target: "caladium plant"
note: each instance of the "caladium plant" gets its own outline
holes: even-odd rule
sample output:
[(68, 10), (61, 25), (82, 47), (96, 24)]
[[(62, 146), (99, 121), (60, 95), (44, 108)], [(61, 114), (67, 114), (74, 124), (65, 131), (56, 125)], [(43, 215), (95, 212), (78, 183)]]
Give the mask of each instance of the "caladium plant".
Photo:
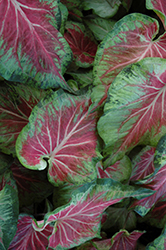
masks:
[(67, 249), (80, 250), (107, 250), (166, 249), (166, 244), (166, 160), (165, 156), (166, 136), (166, 9), (164, 0), (148, 0), (139, 2), (141, 7), (137, 12), (137, 2), (130, 0), (32, 0), (0, 0), (0, 7), (0, 202), (0, 250), (29, 250), (48, 249), (63, 250)]

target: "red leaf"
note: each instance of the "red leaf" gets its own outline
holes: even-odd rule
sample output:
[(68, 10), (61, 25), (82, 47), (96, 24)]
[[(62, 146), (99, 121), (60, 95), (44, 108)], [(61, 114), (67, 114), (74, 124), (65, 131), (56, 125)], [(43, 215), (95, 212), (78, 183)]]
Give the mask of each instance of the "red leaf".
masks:
[(18, 138), (17, 143), (17, 151), (19, 159), (24, 166), (34, 169), (43, 169), (47, 167), (46, 159), (48, 160), (49, 168), (49, 177), (51, 182), (55, 185), (65, 182), (76, 183), (82, 183), (91, 180), (96, 177), (95, 164), (93, 161), (94, 157), (98, 157), (96, 150), (97, 145), (96, 124), (97, 115), (95, 112), (91, 113), (89, 111), (90, 100), (86, 97), (76, 97), (65, 94), (57, 94), (62, 92), (60, 91), (51, 96), (48, 103), (40, 104), (35, 108), (33, 113), (30, 118), (30, 123), (27, 125)]
[(106, 145), (105, 149), (105, 153), (108, 159), (106, 164), (113, 164), (122, 157), (125, 153), (133, 148), (138, 144), (150, 145), (155, 147), (157, 144), (159, 139), (165, 134), (166, 128), (166, 87), (165, 83), (166, 75), (165, 59), (157, 58), (146, 58), (139, 62), (126, 67), (121, 72), (116, 78), (109, 88), (108, 97), (104, 110), (104, 114), (100, 119), (98, 123), (98, 130), (100, 135), (104, 140)]
[(154, 172), (155, 168), (154, 167), (154, 157), (155, 149), (156, 148), (147, 146), (147, 147), (140, 152), (133, 161), (133, 168), (132, 173), (130, 179), (130, 181), (134, 181), (137, 180), (142, 179), (147, 176)]
[[(3, 66), (1, 70), (4, 78), (8, 80), (20, 81), (20, 73), (22, 78), (31, 84), (33, 83), (42, 88), (49, 88), (57, 79), (65, 88), (65, 85), (67, 89), (67, 85), (62, 76), (71, 59), (70, 47), (69, 49), (66, 42), (56, 28), (57, 28), (57, 23), (55, 19), (58, 9), (58, 4), (56, 4), (51, 0), (46, 1), (42, 0), (9, 0), (11, 1), (2, 0), (0, 3), (0, 22), (1, 54), (2, 64), (6, 66), (5, 71)], [(50, 78), (52, 78), (52, 83), (50, 82)]]
[(33, 226), (33, 219), (31, 216), (27, 215), (20, 215), (18, 221), (17, 227), (17, 231), (15, 236), (8, 249), (9, 250), (40, 250), (44, 250), (47, 248), (48, 244), (48, 238), (52, 231), (53, 230), (51, 226), (49, 225), (48, 225), (41, 231), (35, 231), (34, 227)]
[(148, 188), (156, 191), (155, 193), (150, 196), (138, 201), (133, 202), (132, 206), (130, 207), (136, 207), (136, 211), (140, 214), (141, 214), (141, 207), (143, 207), (145, 211), (146, 208), (146, 214), (150, 209), (162, 196), (166, 194), (166, 177), (165, 179), (166, 173), (166, 165), (159, 169), (159, 171), (150, 177), (146, 179), (145, 178), (144, 184), (141, 185), (141, 187)]
[(78, 66), (87, 67), (91, 66), (92, 62), (93, 64), (94, 59), (97, 49), (97, 45), (87, 33), (86, 35), (86, 30), (84, 26), (76, 23), (71, 23), (67, 29), (67, 31), (64, 35), (65, 38), (69, 44), (71, 48), (74, 55), (75, 61), (76, 59), (76, 64), (78, 64)]
[(156, 20), (138, 13), (134, 13), (126, 16), (116, 23), (113, 30), (105, 37), (100, 46), (97, 52), (95, 59), (94, 76), (95, 74), (95, 85), (102, 84), (106, 86), (111, 84), (113, 80), (124, 67), (130, 64), (137, 62), (146, 57), (155, 57), (166, 58), (166, 34), (164, 34), (155, 41), (154, 38), (158, 32), (158, 24)]

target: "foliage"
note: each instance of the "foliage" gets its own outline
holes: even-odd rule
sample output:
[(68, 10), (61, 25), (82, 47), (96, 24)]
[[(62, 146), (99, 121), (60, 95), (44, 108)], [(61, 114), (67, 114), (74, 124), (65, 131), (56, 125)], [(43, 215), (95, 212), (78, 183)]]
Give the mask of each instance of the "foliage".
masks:
[(135, 11), (137, 2), (130, 0), (60, 0), (0, 0), (0, 7), (0, 164), (0, 250), (25, 250), (52, 249), (61, 250), (70, 249), (105, 250), (166, 249), (166, 118), (166, 8), (164, 0), (148, 0), (141, 2), (143, 11)]

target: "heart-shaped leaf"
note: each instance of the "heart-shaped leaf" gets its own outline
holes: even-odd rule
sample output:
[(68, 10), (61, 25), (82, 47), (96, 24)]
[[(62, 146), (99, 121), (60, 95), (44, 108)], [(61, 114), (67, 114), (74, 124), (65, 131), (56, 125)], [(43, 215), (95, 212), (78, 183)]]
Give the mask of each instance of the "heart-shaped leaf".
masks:
[(98, 126), (98, 130), (105, 143), (105, 156), (109, 158), (105, 162), (106, 166), (113, 164), (118, 160), (123, 157), (126, 152), (129, 151), (138, 144), (142, 143), (146, 145), (156, 146), (159, 140), (166, 132), (165, 120), (166, 114), (166, 107), (165, 103), (166, 89), (165, 81), (166, 77), (166, 60), (159, 58), (145, 58), (139, 62), (125, 68), (121, 72), (115, 79), (111, 85), (108, 92), (108, 97), (104, 109), (104, 115), (99, 119)]
[(55, 186), (66, 182), (80, 184), (88, 181), (89, 182), (97, 177), (95, 166), (96, 162), (95, 158), (98, 160), (100, 156), (97, 149), (97, 139), (96, 130), (97, 112), (90, 112), (89, 108), (91, 103), (87, 95), (78, 97), (66, 94), (60, 90), (45, 100), (40, 102), (34, 109), (29, 119), (29, 123), (21, 132), (17, 140), (16, 149), (19, 159), (24, 166), (31, 169), (41, 170), (46, 168), (48, 163), (49, 167), (48, 176), (49, 174), (49, 179)]
[(0, 3), (0, 47), (1, 51), (0, 56), (0, 75), (4, 77), (7, 80), (12, 81), (23, 82), (35, 87), (46, 89), (53, 87), (60, 87), (70, 90), (62, 76), (72, 59), (72, 54), (70, 48), (65, 40), (58, 30), (58, 23), (55, 17), (59, 13), (58, 0), (53, 1), (51, 0), (33, 0), (35, 1), (28, 0), (23, 2), (20, 0), (9, 0), (11, 1), (2, 0)]

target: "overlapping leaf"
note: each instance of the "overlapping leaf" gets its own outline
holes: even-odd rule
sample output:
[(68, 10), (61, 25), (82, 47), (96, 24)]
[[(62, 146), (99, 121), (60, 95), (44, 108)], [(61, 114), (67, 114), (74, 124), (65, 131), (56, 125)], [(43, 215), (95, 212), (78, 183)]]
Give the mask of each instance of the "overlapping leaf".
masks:
[(1, 152), (0, 153), (0, 175), (2, 175), (11, 165), (13, 161), (13, 158), (11, 156), (4, 154)]
[(77, 65), (84, 68), (92, 66), (97, 49), (97, 45), (95, 41), (92, 36), (90, 36), (86, 30), (83, 24), (77, 23), (71, 22), (73, 23), (68, 23), (68, 25), (66, 27), (67, 31), (65, 32), (64, 37), (67, 41), (68, 42), (73, 53), (76, 65)]
[(128, 180), (130, 176), (131, 170), (131, 163), (130, 159), (126, 156), (124, 156), (121, 160), (117, 161), (114, 165), (107, 167), (106, 171), (105, 169), (104, 171), (100, 161), (96, 165), (97, 170), (98, 178), (111, 178), (121, 182), (124, 182)]
[[(70, 203), (64, 206), (60, 207), (55, 210), (51, 212), (46, 214), (44, 219), (45, 223), (42, 228), (48, 225), (54, 226), (54, 230), (49, 238), (49, 248), (59, 250), (69, 249), (95, 237), (100, 237), (100, 222), (103, 211), (109, 206), (120, 201), (126, 197), (134, 197), (139, 199), (146, 196), (150, 195), (150, 190), (142, 189), (136, 189), (133, 187), (121, 184), (111, 179), (98, 179), (97, 182), (86, 184), (74, 192)], [(41, 231), (40, 224), (39, 226)]]
[(17, 226), (17, 222), (19, 210), (19, 205), (17, 193), (17, 189), (11, 173), (10, 171), (6, 171), (3, 175), (0, 176), (0, 249), (4, 250), (8, 249), (8, 247), (16, 232)]
[(31, 113), (32, 109), (42, 98), (46, 96), (47, 92), (43, 91), (44, 90), (39, 90), (32, 88), (19, 84), (11, 85), (9, 84), (5, 86), (0, 88), (0, 146), (1, 150), (6, 153), (11, 154), (11, 153), (15, 155), (15, 146), (16, 140), (23, 127), (28, 123), (28, 119)]
[(49, 168), (49, 179), (54, 185), (58, 185), (64, 182), (74, 183), (78, 184), (93, 180), (97, 174), (95, 168), (95, 160), (93, 159), (100, 157), (100, 156), (97, 150), (97, 144), (96, 125), (97, 113), (89, 111), (90, 103), (90, 99), (86, 96), (77, 97), (66, 94), (62, 91), (58, 91), (49, 98), (44, 101), (39, 103), (34, 109), (29, 119), (29, 123), (21, 132), (17, 140), (16, 146), (17, 154), (22, 164), (26, 167), (32, 169), (41, 170), (46, 168), (48, 162)]
[(133, 161), (133, 167), (130, 179), (130, 181), (134, 181), (137, 180), (142, 179), (147, 176), (154, 172), (155, 168), (154, 167), (154, 158), (155, 148), (153, 147), (147, 146), (138, 154), (137, 155)]
[(166, 8), (165, 1), (163, 0), (146, 0), (146, 8), (154, 11), (159, 17), (163, 23), (163, 24), (166, 29)]
[(163, 136), (160, 140), (157, 146), (155, 154), (156, 155), (154, 161), (155, 170), (152, 174), (141, 180), (137, 180), (139, 181), (135, 182), (145, 188), (149, 188), (156, 191), (152, 196), (139, 201), (134, 202), (132, 206), (132, 207), (136, 206), (135, 210), (141, 215), (144, 216), (151, 208), (156, 202), (164, 196), (166, 196), (166, 177), (165, 179), (166, 173), (166, 158), (165, 156), (166, 136)]
[(148, 16), (136, 13), (131, 14), (126, 16), (116, 23), (112, 31), (108, 33), (101, 43), (99, 47), (95, 58), (94, 67), (94, 74), (95, 78), (94, 81), (95, 85), (102, 84), (106, 86), (110, 85), (117, 74), (126, 66), (133, 63), (141, 60), (146, 57), (157, 57), (166, 58), (166, 47), (165, 43), (166, 39), (166, 34), (164, 34), (156, 40), (153, 40), (157, 34), (159, 30), (158, 22), (154, 19)]
[(162, 135), (166, 133), (166, 119), (165, 121), (166, 113), (165, 103), (166, 87), (165, 83), (166, 73), (165, 59), (157, 58), (146, 58), (141, 61), (125, 68), (116, 78), (109, 88), (107, 101), (104, 108), (104, 115), (99, 119), (98, 126), (98, 130), (105, 143), (105, 156), (109, 156), (105, 163), (106, 165), (113, 164), (118, 160), (124, 156), (125, 152), (130, 150), (136, 145), (141, 143), (156, 146)]
[(17, 250), (15, 249), (22, 250), (44, 250), (47, 248), (48, 244), (48, 238), (52, 231), (53, 230), (51, 226), (49, 225), (46, 226), (44, 230), (41, 231), (43, 232), (37, 231), (36, 232), (34, 228), (33, 227), (33, 217), (25, 214), (20, 214), (18, 221), (17, 227), (17, 231), (15, 236), (12, 241), (8, 249), (9, 250)]
[(46, 0), (33, 0), (35, 1), (28, 0), (23, 2), (19, 0), (9, 0), (11, 1), (2, 0), (0, 3), (0, 59), (0, 75), (3, 76), (6, 80), (26, 83), (36, 87), (46, 89), (52, 87), (56, 87), (61, 86), (62, 88), (69, 89), (62, 75), (63, 75), (70, 62), (72, 57), (70, 48), (62, 36), (57, 29), (59, 24), (55, 17), (58, 15), (58, 1)]

